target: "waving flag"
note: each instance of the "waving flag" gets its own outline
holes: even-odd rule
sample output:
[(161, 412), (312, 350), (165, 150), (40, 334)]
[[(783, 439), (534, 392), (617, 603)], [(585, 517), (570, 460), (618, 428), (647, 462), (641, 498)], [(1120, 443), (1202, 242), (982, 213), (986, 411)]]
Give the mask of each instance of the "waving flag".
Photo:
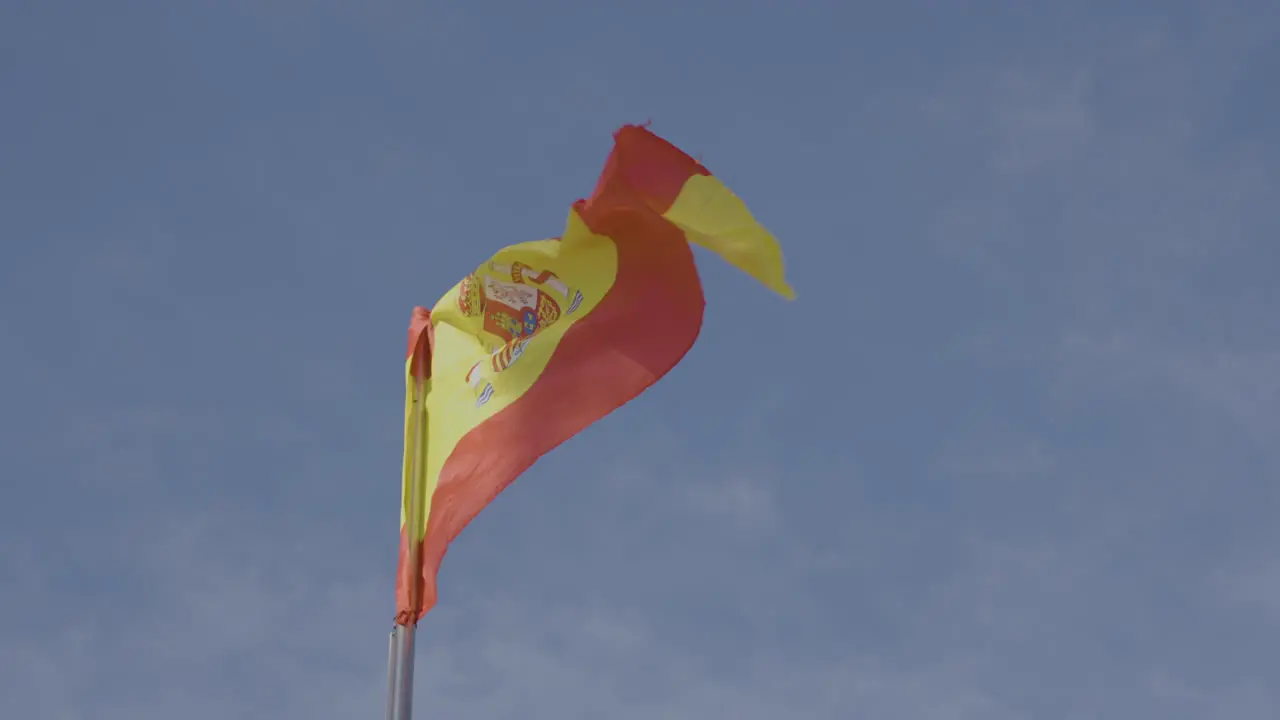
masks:
[(573, 205), (562, 237), (504, 247), (449, 291), (430, 311), (417, 307), (411, 323), (406, 371), (405, 458), (400, 563), (397, 581), (398, 624), (414, 624), (437, 602), (436, 575), (449, 544), (476, 515), (539, 457), (644, 391), (680, 361), (698, 337), (705, 303), (690, 244), (703, 245), (787, 299), (795, 296), (785, 280), (780, 246), (733, 193), (692, 158), (641, 126), (627, 126), (615, 133), (615, 144), (592, 196)]

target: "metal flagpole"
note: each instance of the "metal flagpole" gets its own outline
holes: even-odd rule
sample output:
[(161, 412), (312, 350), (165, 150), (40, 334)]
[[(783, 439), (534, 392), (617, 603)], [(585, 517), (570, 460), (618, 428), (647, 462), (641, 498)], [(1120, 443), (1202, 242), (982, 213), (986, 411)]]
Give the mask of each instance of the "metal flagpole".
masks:
[[(412, 439), (410, 472), (409, 507), (406, 519), (406, 534), (408, 538), (409, 567), (415, 572), (408, 589), (412, 606), (417, 607), (420, 575), (420, 544), (418, 540), (418, 529), (422, 525), (421, 508), (422, 477), (424, 473), (422, 432), (425, 413), (425, 378), (415, 368), (413, 405), (409, 419), (409, 435)], [(389, 653), (389, 691), (386, 718), (390, 720), (412, 720), (413, 681), (414, 675), (416, 617), (410, 620), (410, 624), (397, 624), (391, 634)]]
[(391, 634), (390, 691), (387, 710), (387, 720), (412, 720), (412, 711), (414, 666), (414, 639), (416, 627), (410, 625), (397, 625)]
[(397, 668), (396, 653), (396, 634), (394, 630), (389, 634), (388, 665), (388, 678), (389, 682), (385, 720), (392, 720), (392, 699), (395, 694), (396, 681), (395, 674)]

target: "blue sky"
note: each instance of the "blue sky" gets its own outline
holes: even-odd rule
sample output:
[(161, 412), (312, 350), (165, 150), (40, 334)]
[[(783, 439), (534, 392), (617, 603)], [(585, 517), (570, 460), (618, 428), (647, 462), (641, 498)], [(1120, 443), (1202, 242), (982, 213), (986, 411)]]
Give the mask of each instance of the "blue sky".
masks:
[(702, 339), (684, 363), (648, 393), (545, 458), (488, 508), (452, 548), (420, 640), (417, 716), (435, 718), (1035, 720), (1271, 720), (1280, 715), (1280, 450), (1280, 249), (1280, 94), (1280, 6), (1272, 2), (575, 2), (8, 2), (0, 10), (0, 354), (5, 402), (0, 407), (0, 698), (13, 717), (65, 720), (381, 717), (396, 545), (403, 341), (411, 306), (432, 302), (498, 246), (558, 234), (571, 201), (590, 192), (617, 125), (647, 121), (726, 180), (782, 241), (798, 301), (784, 302), (703, 252), (708, 309)]

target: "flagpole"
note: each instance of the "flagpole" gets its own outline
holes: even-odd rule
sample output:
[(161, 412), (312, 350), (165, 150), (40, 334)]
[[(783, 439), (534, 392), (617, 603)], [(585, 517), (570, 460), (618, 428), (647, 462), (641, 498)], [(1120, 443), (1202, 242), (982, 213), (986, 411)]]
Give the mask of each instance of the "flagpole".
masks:
[(396, 650), (396, 631), (393, 629), (388, 638), (389, 643), (388, 650), (388, 690), (386, 707), (385, 720), (392, 720), (393, 704), (392, 698), (395, 696), (396, 679), (395, 675), (397, 667)]
[(386, 720), (411, 720), (412, 714), (415, 636), (415, 625), (397, 625), (391, 634), (390, 663), (390, 684)]
[[(425, 373), (419, 372), (415, 361), (413, 403), (409, 419), (409, 435), (412, 439), (408, 509), (405, 528), (408, 541), (408, 565), (415, 574), (409, 583), (410, 605), (417, 608), (421, 576), (419, 530), (423, 523), (421, 498), (423, 474), (423, 418), (425, 414)], [(397, 624), (391, 633), (389, 653), (389, 689), (386, 720), (412, 720), (412, 709), (415, 654), (416, 616), (406, 624)]]

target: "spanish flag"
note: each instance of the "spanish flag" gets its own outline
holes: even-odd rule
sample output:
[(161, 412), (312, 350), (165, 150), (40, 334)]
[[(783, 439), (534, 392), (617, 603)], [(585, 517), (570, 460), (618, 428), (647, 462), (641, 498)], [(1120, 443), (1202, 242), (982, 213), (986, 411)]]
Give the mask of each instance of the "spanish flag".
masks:
[(406, 372), (405, 446), (396, 622), (413, 625), (437, 603), (437, 572), (450, 543), (481, 510), (541, 456), (644, 391), (678, 363), (698, 338), (705, 303), (690, 243), (706, 247), (784, 297), (793, 298), (777, 242), (732, 192), (694, 159), (641, 126), (625, 126), (614, 135), (615, 144), (591, 197), (573, 204), (562, 236), (504, 247), (444, 295), (431, 310), (416, 308), (410, 325)]

